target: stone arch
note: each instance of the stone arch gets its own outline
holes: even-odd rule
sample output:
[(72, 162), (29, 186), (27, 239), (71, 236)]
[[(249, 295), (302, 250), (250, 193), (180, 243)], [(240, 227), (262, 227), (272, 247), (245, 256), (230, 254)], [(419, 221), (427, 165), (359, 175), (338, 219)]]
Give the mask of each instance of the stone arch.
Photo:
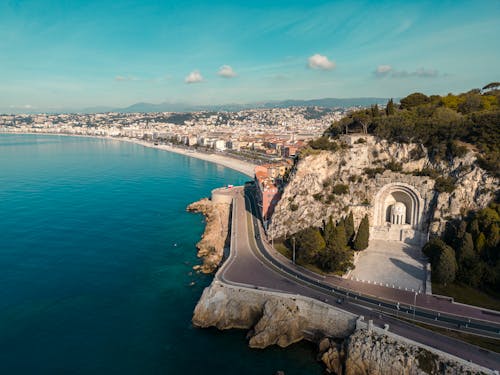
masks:
[[(389, 224), (404, 225), (416, 231), (421, 231), (422, 225), (422, 218), (424, 203), (419, 192), (413, 186), (403, 183), (390, 183), (382, 187), (376, 195), (374, 202), (374, 217), (373, 227), (379, 227), (386, 226)], [(398, 202), (398, 212), (406, 211), (400, 215), (397, 224), (391, 220), (392, 211)], [(404, 204), (404, 210), (402, 207)]]

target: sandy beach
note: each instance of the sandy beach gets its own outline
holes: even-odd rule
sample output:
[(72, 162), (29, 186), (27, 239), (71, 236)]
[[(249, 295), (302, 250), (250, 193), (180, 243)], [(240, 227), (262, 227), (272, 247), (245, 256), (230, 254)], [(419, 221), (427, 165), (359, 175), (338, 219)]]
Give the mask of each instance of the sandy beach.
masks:
[(189, 150), (167, 145), (154, 145), (153, 143), (133, 138), (119, 137), (96, 136), (88, 135), (65, 134), (55, 133), (43, 133), (35, 132), (31, 133), (23, 132), (2, 132), (5, 134), (26, 134), (49, 135), (85, 137), (113, 140), (138, 144), (147, 147), (158, 149), (183, 155), (214, 163), (237, 171), (246, 175), (252, 178), (254, 177), (254, 169), (256, 165), (251, 163), (217, 153), (209, 154), (193, 150)]

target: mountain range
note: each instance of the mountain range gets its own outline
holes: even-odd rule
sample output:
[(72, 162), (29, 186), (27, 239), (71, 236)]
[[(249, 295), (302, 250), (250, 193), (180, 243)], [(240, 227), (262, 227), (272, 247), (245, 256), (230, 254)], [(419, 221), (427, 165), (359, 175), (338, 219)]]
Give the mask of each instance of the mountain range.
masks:
[(82, 109), (69, 109), (54, 111), (55, 110), (46, 111), (37, 108), (8, 110), (4, 113), (24, 113), (28, 114), (41, 113), (99, 113), (110, 112), (133, 113), (170, 112), (222, 111), (238, 111), (248, 109), (260, 109), (315, 106), (326, 108), (332, 108), (366, 107), (374, 104), (385, 105), (389, 98), (365, 97), (360, 98), (327, 98), (304, 100), (282, 100), (250, 103), (244, 104), (199, 105), (184, 103), (178, 103), (166, 102), (157, 104), (144, 102), (136, 103), (126, 107), (120, 108), (108, 106), (102, 106), (90, 107)]

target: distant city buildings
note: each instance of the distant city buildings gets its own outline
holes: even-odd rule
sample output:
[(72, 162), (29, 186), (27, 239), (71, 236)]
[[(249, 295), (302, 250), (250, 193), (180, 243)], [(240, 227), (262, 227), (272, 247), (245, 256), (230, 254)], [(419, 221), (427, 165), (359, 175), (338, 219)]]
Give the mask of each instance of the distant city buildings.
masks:
[(347, 109), (330, 110), (316, 107), (291, 107), (283, 108), (245, 110), (236, 112), (150, 113), (118, 113), (76, 114), (50, 114), (0, 115), (0, 132), (41, 133), (133, 138), (145, 140), (160, 144), (172, 144), (177, 146), (201, 149), (210, 152), (221, 152), (229, 155), (247, 159), (259, 164), (291, 158), (310, 140), (321, 135), (330, 124), (343, 116)]

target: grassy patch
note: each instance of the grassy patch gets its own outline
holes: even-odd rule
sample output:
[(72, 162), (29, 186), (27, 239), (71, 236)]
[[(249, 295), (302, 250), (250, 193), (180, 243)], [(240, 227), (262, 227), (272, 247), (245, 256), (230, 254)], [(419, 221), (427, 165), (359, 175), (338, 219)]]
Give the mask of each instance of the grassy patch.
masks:
[(500, 311), (500, 296), (493, 296), (475, 288), (460, 284), (455, 284), (455, 283), (444, 286), (433, 282), (432, 285), (432, 293), (442, 295), (453, 297), (456, 302), (463, 303)]
[(288, 248), (281, 242), (274, 242), (274, 247), (276, 250), (287, 258), (290, 259), (292, 258), (292, 251)]

